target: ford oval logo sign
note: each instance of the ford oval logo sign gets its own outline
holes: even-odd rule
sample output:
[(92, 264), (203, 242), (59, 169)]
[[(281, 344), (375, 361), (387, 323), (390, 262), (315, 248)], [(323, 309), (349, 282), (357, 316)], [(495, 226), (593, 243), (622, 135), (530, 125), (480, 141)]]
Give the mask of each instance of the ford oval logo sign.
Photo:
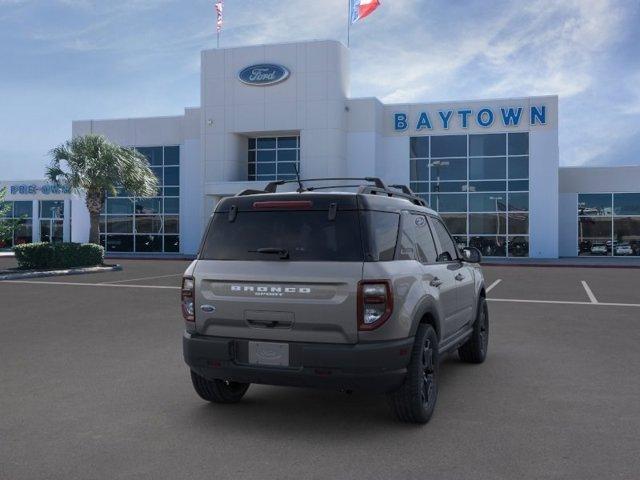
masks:
[(273, 64), (258, 64), (249, 66), (240, 71), (238, 75), (239, 80), (247, 85), (262, 86), (266, 86), (279, 83), (287, 79), (290, 74), (289, 70), (284, 66)]

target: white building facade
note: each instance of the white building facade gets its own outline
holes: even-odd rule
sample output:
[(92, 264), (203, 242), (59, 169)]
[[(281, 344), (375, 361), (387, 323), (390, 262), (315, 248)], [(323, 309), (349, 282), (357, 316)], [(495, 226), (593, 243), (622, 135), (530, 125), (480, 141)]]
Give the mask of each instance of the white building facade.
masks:
[[(349, 51), (340, 43), (332, 40), (202, 51), (201, 62), (201, 107), (185, 109), (184, 115), (169, 117), (74, 121), (72, 134), (101, 133), (118, 144), (136, 147), (147, 156), (162, 185), (155, 198), (135, 199), (122, 192), (107, 200), (101, 224), (101, 238), (108, 252), (195, 254), (210, 214), (219, 200), (247, 188), (261, 188), (270, 180), (294, 178), (297, 168), (302, 178), (377, 176), (389, 184), (407, 184), (441, 214), (458, 242), (478, 247), (485, 256), (552, 258), (579, 253), (578, 195), (587, 190), (615, 192), (623, 185), (571, 183), (572, 169), (559, 169), (557, 96), (409, 104), (384, 104), (375, 98), (351, 98), (349, 94)], [(78, 222), (76, 239), (88, 235), (85, 224)], [(632, 169), (631, 175), (640, 186), (640, 168)], [(75, 218), (70, 229), (76, 230)]]

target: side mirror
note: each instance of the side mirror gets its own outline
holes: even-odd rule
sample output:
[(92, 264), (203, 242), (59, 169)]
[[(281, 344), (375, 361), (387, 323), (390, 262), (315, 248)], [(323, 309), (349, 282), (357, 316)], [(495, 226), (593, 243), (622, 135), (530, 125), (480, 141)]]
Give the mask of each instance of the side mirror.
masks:
[(477, 248), (473, 247), (464, 247), (461, 251), (462, 260), (466, 262), (473, 263), (481, 263), (481, 253)]

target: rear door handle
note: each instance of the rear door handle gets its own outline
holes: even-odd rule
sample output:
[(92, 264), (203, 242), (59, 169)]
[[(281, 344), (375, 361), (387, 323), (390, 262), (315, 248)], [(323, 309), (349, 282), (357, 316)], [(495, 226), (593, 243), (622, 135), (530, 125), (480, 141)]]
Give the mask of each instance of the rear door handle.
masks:
[(464, 280), (465, 277), (462, 274), (458, 273), (454, 278), (456, 279), (454, 280), (460, 281)]
[(439, 287), (443, 283), (438, 277), (434, 277), (430, 282), (430, 286), (435, 287)]

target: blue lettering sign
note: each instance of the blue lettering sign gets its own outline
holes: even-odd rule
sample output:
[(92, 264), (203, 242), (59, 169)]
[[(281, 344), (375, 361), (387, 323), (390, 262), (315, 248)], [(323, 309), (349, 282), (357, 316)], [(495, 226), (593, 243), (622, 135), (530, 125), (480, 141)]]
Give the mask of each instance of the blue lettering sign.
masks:
[(472, 110), (468, 109), (464, 110), (458, 110), (458, 114), (460, 118), (461, 126), (463, 128), (468, 128), (468, 117), (472, 112)]
[(408, 126), (407, 119), (407, 115), (403, 113), (398, 113), (394, 114), (394, 127), (396, 131), (401, 131), (406, 130)]
[(438, 112), (441, 119), (442, 120), (442, 124), (444, 129), (448, 129), (449, 127), (449, 122), (453, 113), (452, 109), (447, 111), (440, 111)]
[(267, 86), (282, 82), (288, 78), (290, 74), (289, 70), (284, 66), (273, 64), (259, 64), (246, 67), (237, 74), (240, 81), (248, 85), (259, 86)]
[(420, 130), (425, 128), (432, 129), (432, 126), (429, 118), (427, 112), (421, 112), (418, 121), (416, 125), (416, 130)]
[(517, 107), (517, 109), (510, 107), (507, 109), (501, 108), (502, 117), (504, 126), (515, 125), (513, 126), (518, 126), (521, 116), (522, 111), (522, 107)]
[(546, 124), (546, 106), (542, 105), (544, 106), (538, 107), (532, 106), (530, 109), (530, 125), (534, 125), (538, 122), (543, 125)]
[(484, 108), (479, 110), (477, 116), (477, 123), (483, 127), (487, 127), (491, 126), (494, 120), (494, 115), (492, 111), (488, 108)]

